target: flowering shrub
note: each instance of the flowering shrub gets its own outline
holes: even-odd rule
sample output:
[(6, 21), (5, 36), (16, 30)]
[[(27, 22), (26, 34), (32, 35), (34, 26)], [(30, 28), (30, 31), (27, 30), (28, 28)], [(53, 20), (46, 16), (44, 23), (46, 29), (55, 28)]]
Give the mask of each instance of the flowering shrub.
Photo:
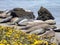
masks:
[(32, 34), (26, 34), (26, 33), (19, 30), (14, 30), (14, 28), (8, 27), (0, 26), (0, 45), (56, 45), (56, 43), (52, 43), (48, 41), (45, 39), (44, 39), (40, 36), (34, 34), (30, 35)]

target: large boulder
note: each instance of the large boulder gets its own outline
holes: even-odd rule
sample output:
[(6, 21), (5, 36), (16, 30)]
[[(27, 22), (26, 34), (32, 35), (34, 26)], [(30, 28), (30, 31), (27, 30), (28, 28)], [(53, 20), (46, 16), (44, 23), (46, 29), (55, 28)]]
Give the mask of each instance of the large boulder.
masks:
[(0, 11), (0, 14), (4, 12), (5, 11)]
[(15, 9), (11, 10), (11, 15), (14, 17), (19, 17), (25, 19), (23, 18), (34, 19), (35, 17), (33, 13), (33, 12), (27, 10), (27, 11), (22, 8), (13, 8)]
[(43, 21), (51, 19), (54, 20), (54, 17), (52, 15), (46, 8), (43, 7), (42, 6), (38, 12), (38, 16), (37, 20), (43, 20)]

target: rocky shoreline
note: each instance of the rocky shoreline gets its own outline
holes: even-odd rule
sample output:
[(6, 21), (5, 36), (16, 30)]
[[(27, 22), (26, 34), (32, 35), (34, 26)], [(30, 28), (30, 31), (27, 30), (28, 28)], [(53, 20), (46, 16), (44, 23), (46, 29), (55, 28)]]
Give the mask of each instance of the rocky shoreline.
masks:
[[(46, 8), (42, 7), (39, 9), (39, 11), (38, 11), (38, 16), (37, 19), (35, 19), (35, 15), (33, 14), (33, 12), (30, 11), (30, 10), (25, 10), (23, 8), (14, 8), (15, 9), (9, 10), (9, 11), (0, 11), (0, 24), (1, 26), (6, 26), (21, 30), (24, 32), (28, 33), (28, 34), (47, 35), (47, 36), (55, 36), (57, 32), (60, 32), (60, 26), (58, 30), (58, 26), (56, 26), (55, 18), (52, 15)], [(58, 39), (57, 40), (59, 40), (60, 43), (60, 40)], [(59, 35), (58, 33), (57, 35)], [(47, 32), (47, 33), (46, 33)], [(57, 36), (56, 36), (57, 37)], [(59, 37), (59, 36), (58, 36)]]

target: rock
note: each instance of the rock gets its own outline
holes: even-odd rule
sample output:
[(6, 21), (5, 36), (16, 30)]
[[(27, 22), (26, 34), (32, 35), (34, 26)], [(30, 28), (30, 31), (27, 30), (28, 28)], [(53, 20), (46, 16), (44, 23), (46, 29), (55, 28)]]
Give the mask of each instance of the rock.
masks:
[(57, 28), (52, 31), (59, 32), (60, 32), (60, 29), (58, 28)]
[(50, 25), (55, 25), (56, 24), (55, 20), (47, 20), (44, 22)]
[(4, 23), (10, 21), (12, 18), (12, 16), (10, 16), (6, 18), (0, 20), (0, 23)]
[(55, 32), (55, 36), (57, 40), (58, 43), (60, 43), (60, 32)]
[(10, 11), (12, 16), (15, 17), (19, 17), (24, 19), (25, 18), (30, 19), (34, 19), (35, 17), (33, 13), (33, 12), (26, 11), (22, 8), (14, 8), (14, 9)]
[(59, 24), (54, 25), (58, 28), (56, 29), (60, 29), (60, 24)]
[(4, 12), (5, 11), (0, 11), (0, 14)]
[(38, 15), (37, 20), (43, 20), (43, 21), (52, 19), (53, 21), (54, 19), (54, 17), (52, 15), (46, 8), (43, 7), (42, 6), (38, 12)]

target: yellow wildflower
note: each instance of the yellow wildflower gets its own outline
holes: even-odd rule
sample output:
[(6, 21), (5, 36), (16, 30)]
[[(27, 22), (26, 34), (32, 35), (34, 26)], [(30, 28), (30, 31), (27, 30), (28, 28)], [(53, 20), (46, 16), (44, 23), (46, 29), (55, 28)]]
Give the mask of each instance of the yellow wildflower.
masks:
[[(51, 43), (45, 40), (46, 39), (46, 36), (44, 36), (45, 38), (42, 38), (42, 36), (39, 36), (35, 34), (28, 34), (19, 30), (16, 30), (12, 28), (3, 26), (0, 26), (0, 45), (42, 45), (40, 44), (46, 45), (51, 44), (52, 45), (56, 45), (56, 43)], [(51, 38), (51, 37), (50, 36), (50, 38)], [(43, 40), (42, 41), (42, 39), (43, 39)]]
[(52, 43), (51, 45), (58, 45), (56, 43)]
[(1, 39), (1, 43), (7, 43), (7, 40), (3, 39), (2, 41)]
[(6, 44), (9, 45), (11, 44)]
[(38, 41), (34, 42), (34, 45), (38, 45), (42, 44), (42, 41)]
[(39, 45), (44, 43), (44, 44), (48, 45), (48, 42), (43, 40), (39, 40), (35, 42), (34, 45)]
[(1, 45), (6, 45), (4, 44), (0, 44)]

